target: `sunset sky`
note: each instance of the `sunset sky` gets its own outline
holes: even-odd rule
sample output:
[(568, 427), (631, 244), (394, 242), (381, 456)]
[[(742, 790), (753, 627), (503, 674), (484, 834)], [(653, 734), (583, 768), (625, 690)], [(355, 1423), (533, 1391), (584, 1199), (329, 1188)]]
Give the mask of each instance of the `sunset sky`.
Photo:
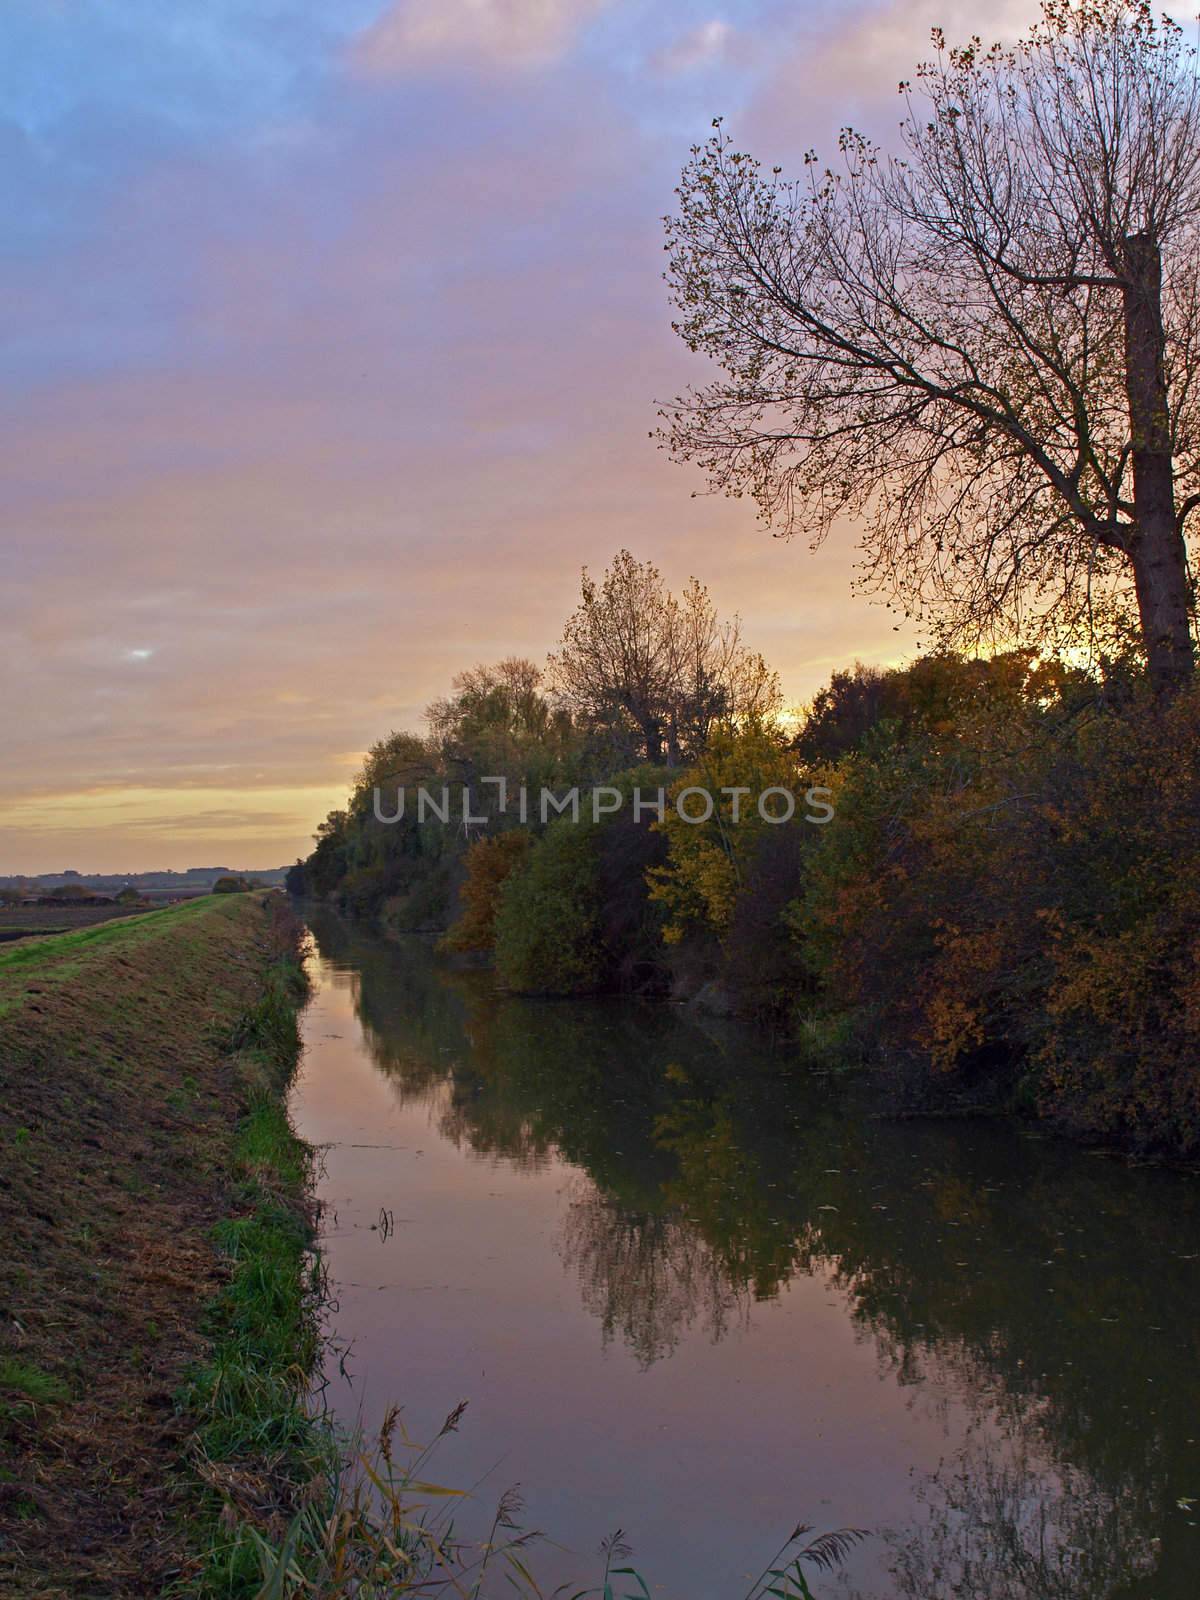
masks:
[(781, 673), (790, 700), (803, 701), (839, 663), (898, 659), (913, 646), (882, 607), (851, 595), (852, 529), (817, 554), (772, 540), (745, 503), (692, 497), (704, 482), (654, 448), (655, 404), (706, 373), (673, 337), (664, 286), (661, 219), (688, 151), (719, 113), (739, 143), (789, 168), (848, 122), (889, 138), (900, 116), (895, 84), (926, 53), (930, 25), (993, 36), (1029, 16), (1029, 4), (632, 0), (6, 0), (0, 25), (0, 316), (4, 317), (1, 656), (4, 676), (0, 872), (280, 865), (306, 852), (314, 824), (341, 799), (366, 746), (393, 728), (419, 727), (422, 708), (461, 667), (515, 653), (544, 657), (574, 601), (581, 563), (600, 568), (623, 545), (677, 582), (695, 572)]

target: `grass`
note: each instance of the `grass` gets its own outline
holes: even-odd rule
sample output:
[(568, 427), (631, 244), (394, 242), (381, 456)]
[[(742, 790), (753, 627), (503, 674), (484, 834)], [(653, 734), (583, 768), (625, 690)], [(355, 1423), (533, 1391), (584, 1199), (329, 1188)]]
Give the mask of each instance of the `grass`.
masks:
[(70, 932), (28, 937), (0, 947), (0, 979), (12, 973), (39, 969), (47, 977), (78, 970), (80, 958), (115, 945), (136, 945), (146, 940), (154, 940), (162, 915), (169, 916), (173, 926), (201, 918), (223, 902), (211, 896), (203, 896), (170, 908), (156, 916), (144, 912), (128, 913)]
[(66, 1400), (69, 1393), (67, 1385), (59, 1378), (32, 1363), (10, 1356), (0, 1356), (0, 1406), (11, 1402), (11, 1397), (34, 1404), (52, 1404)]
[[(535, 1572), (535, 1548), (542, 1535), (521, 1527), (522, 1501), (514, 1491), (500, 1498), (484, 1540), (471, 1544), (455, 1540), (452, 1514), (462, 1494), (427, 1481), (428, 1460), (440, 1440), (458, 1427), (462, 1406), (448, 1417), (432, 1447), (415, 1445), (403, 1433), (395, 1407), (387, 1413), (371, 1450), (359, 1449), (344, 1457), (331, 1451), (323, 1491), (304, 1504), (282, 1540), (272, 1543), (254, 1535), (260, 1574), (253, 1600), (282, 1600), (303, 1595), (306, 1600), (389, 1600), (438, 1594), (454, 1600), (481, 1600), (486, 1595), (513, 1594), (520, 1600), (545, 1600)], [(816, 1600), (807, 1574), (836, 1572), (856, 1545), (870, 1537), (864, 1529), (844, 1528), (809, 1537), (814, 1529), (801, 1523), (743, 1594), (730, 1594), (725, 1600)], [(646, 1580), (630, 1561), (632, 1553), (620, 1529), (600, 1543), (598, 1582), (579, 1588), (559, 1587), (552, 1600), (652, 1600)]]
[(248, 1086), (248, 1103), (237, 1129), (233, 1153), (237, 1211), (216, 1226), (213, 1237), (230, 1269), (227, 1283), (209, 1305), (203, 1324), (211, 1342), (210, 1355), (190, 1372), (180, 1400), (198, 1423), (189, 1449), (194, 1470), (207, 1490), (193, 1531), (203, 1546), (198, 1572), (188, 1577), (187, 1592), (207, 1597), (256, 1594), (261, 1582), (259, 1550), (263, 1537), (283, 1532), (301, 1497), (326, 1467), (332, 1436), (307, 1405), (307, 1391), (320, 1349), (320, 1312), (323, 1290), (319, 1259), (314, 1255), (311, 1199), (312, 1151), (293, 1134), (282, 1097), (300, 1051), (295, 1009), (306, 987), (296, 963), (282, 960), (267, 973), (261, 998), (225, 1031), (220, 1044), (235, 1057)]
[[(308, 1266), (304, 1154), (286, 1127), (281, 1090), (295, 1055), (298, 970), (281, 895), (243, 895), (196, 900), (157, 913), (0, 949), (0, 1335), (0, 1518), (0, 1591), (7, 1597), (156, 1594), (187, 1581), (207, 1560), (215, 1522), (229, 1498), (198, 1470), (222, 1454), (221, 1471), (234, 1465), (232, 1426), (243, 1406), (247, 1442), (237, 1469), (252, 1476), (248, 1450), (256, 1431), (263, 1450), (254, 1472), (274, 1480), (288, 1436), (269, 1426), (268, 1389), (294, 1407), (315, 1349), (315, 1328), (293, 1309)], [(202, 1408), (199, 1375), (208, 1365), (212, 1378)], [(196, 1412), (178, 1404), (192, 1386)], [(252, 1263), (259, 1287), (248, 1293)]]

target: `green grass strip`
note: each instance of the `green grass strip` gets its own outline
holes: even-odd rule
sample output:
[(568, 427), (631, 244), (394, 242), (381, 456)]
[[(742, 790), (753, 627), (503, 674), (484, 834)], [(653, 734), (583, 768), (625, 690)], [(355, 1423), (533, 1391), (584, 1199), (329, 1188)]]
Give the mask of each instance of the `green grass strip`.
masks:
[(77, 957), (88, 956), (98, 950), (121, 944), (136, 944), (159, 935), (167, 923), (174, 925), (194, 919), (208, 910), (231, 908), (237, 903), (233, 897), (202, 896), (180, 904), (148, 912), (140, 912), (74, 931), (30, 936), (0, 948), (0, 977), (17, 968), (32, 977), (41, 968), (57, 968), (61, 962), (70, 962), (73, 971), (78, 964)]
[(231, 1266), (231, 1277), (209, 1307), (204, 1328), (211, 1341), (210, 1358), (193, 1372), (180, 1401), (197, 1419), (194, 1464), (207, 1485), (193, 1535), (202, 1552), (202, 1571), (188, 1583), (187, 1594), (232, 1600), (258, 1593), (263, 1577), (249, 1522), (222, 1513), (230, 1502), (238, 1512), (238, 1474), (255, 1484), (256, 1513), (261, 1517), (263, 1496), (287, 1518), (301, 1489), (327, 1470), (332, 1435), (310, 1412), (306, 1394), (319, 1351), (320, 1267), (314, 1254), (309, 1197), (313, 1152), (292, 1132), (283, 1098), (300, 1050), (297, 1010), (306, 985), (297, 965), (285, 961), (269, 971), (262, 1000), (236, 1023), (223, 1045), (238, 1056), (252, 1086), (234, 1144), (237, 1214), (217, 1225), (216, 1240)]

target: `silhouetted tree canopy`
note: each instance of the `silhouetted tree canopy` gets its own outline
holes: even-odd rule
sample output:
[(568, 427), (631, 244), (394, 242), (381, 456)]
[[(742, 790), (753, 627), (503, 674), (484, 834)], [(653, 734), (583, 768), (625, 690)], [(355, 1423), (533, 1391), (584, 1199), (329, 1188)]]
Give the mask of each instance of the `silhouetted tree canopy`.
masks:
[(598, 583), (583, 569), (580, 603), (563, 630), (557, 651), (548, 659), (550, 688), (582, 726), (609, 730), (632, 758), (674, 765), (702, 748), (714, 721), (767, 717), (779, 709), (779, 682), (762, 657), (743, 645), (738, 617), (721, 622), (706, 588), (693, 577), (678, 596), (669, 591), (654, 564), (638, 562), (627, 550), (620, 551)]
[(802, 181), (765, 171), (721, 131), (691, 155), (668, 228), (669, 281), (683, 340), (718, 364), (723, 375), (668, 408), (668, 443), (678, 458), (700, 462), (715, 489), (754, 496), (767, 520), (819, 542), (843, 518), (864, 528), (864, 583), (890, 592), (910, 615), (931, 609), (944, 642), (973, 645), (1028, 639), (1071, 644), (1132, 620), (1155, 682), (1167, 689), (1192, 673), (1191, 585), (1184, 531), (1200, 503), (1200, 427), (1196, 383), (1200, 352), (1200, 91), (1193, 50), (1143, 2), (1046, 0), (1041, 21), (1015, 48), (948, 47), (937, 30), (934, 56), (902, 90), (908, 104), (900, 155), (886, 154), (852, 129), (841, 133), (839, 170), (823, 168), (810, 151)]

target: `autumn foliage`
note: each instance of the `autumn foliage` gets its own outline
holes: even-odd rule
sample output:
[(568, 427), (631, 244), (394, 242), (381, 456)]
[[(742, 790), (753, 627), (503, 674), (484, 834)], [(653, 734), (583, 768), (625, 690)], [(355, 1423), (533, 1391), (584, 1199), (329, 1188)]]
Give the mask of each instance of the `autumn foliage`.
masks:
[[(707, 759), (681, 775), (676, 790), (696, 783), (821, 785), (831, 789), (836, 816), (828, 826), (767, 827), (753, 810), (735, 824), (727, 808), (701, 827), (668, 820), (669, 860), (653, 874), (653, 896), (667, 908), (666, 938), (677, 944), (707, 934), (720, 945), (719, 972), (736, 1008), (805, 1040), (831, 1040), (840, 1056), (863, 1041), (894, 1103), (912, 1109), (1023, 1106), (1079, 1133), (1139, 1148), (1193, 1151), (1200, 1142), (1200, 694), (1190, 691), (1163, 709), (1120, 680), (1107, 683), (1015, 653), (980, 663), (943, 654), (890, 674), (844, 674), (791, 748), (762, 730), (716, 740)], [(841, 745), (838, 706), (847, 710), (854, 738)]]
[(1080, 683), (1049, 682), (1032, 670), (1022, 678), (999, 673), (986, 690), (956, 697), (916, 734), (844, 757), (837, 767), (838, 820), (806, 863), (805, 883), (787, 915), (800, 959), (819, 979), (823, 1005), (875, 1019), (885, 1063), (902, 1093), (967, 1105), (1015, 1099), (1079, 1132), (1138, 1147), (1192, 1150), (1200, 1145), (1200, 890), (1200, 694), (1187, 692), (1164, 711), (1134, 696), (1116, 706)]
[(512, 871), (521, 864), (532, 841), (530, 833), (523, 829), (514, 829), (491, 837), (481, 837), (470, 846), (465, 859), (465, 877), (459, 892), (461, 914), (442, 942), (443, 948), (458, 952), (491, 952), (495, 942), (495, 922), (502, 888)]
[[(855, 666), (836, 673), (797, 723), (753, 705), (734, 716), (715, 695), (686, 738), (633, 738), (627, 706), (615, 725), (598, 707), (566, 707), (533, 664), (512, 660), (459, 675), (452, 696), (431, 706), (429, 737), (397, 733), (373, 747), (345, 810), (330, 814), (298, 875), (304, 888), (394, 932), (440, 932), (444, 948), (491, 958), (500, 984), (516, 993), (665, 995), (739, 1015), (789, 1044), (798, 1070), (869, 1065), (883, 1088), (881, 1103), (911, 1112), (1015, 1109), (1122, 1148), (1193, 1155), (1200, 1150), (1200, 688), (1155, 696), (1139, 662), (1085, 668), (1020, 650), (979, 658), (936, 652), (897, 670)], [(578, 820), (503, 809), (496, 776), (513, 796), (542, 784), (584, 796)], [(411, 797), (415, 785), (472, 786), (472, 823), (423, 816)], [(389, 824), (372, 799), (377, 786), (393, 807), (398, 783), (409, 786), (409, 809)], [(662, 821), (634, 812), (633, 792), (666, 796)], [(598, 784), (625, 801), (615, 813), (595, 813), (586, 796)], [(658, 575), (628, 560), (614, 571), (654, 585)], [(675, 759), (638, 766), (648, 751)]]

